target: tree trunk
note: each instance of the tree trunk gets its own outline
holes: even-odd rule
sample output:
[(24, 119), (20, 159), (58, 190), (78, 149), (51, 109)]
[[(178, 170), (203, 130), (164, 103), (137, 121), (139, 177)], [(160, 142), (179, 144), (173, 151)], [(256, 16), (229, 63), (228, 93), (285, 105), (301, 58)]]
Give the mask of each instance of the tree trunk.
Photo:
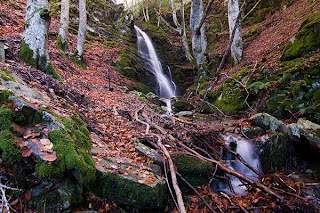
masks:
[(174, 0), (170, 0), (172, 11), (173, 20), (176, 27), (179, 28), (179, 24), (178, 23), (176, 11), (174, 3)]
[(182, 0), (179, 2), (181, 3), (180, 7), (181, 17), (181, 30), (182, 42), (185, 52), (187, 58), (191, 63), (193, 59), (193, 58), (190, 51), (188, 41), (187, 43), (186, 29), (185, 22), (184, 5), (184, 1)]
[(85, 39), (87, 17), (86, 12), (86, 0), (79, 0), (79, 22), (78, 39), (77, 46), (76, 59), (78, 60), (82, 60), (84, 47)]
[(70, 4), (69, 0), (62, 0), (61, 5), (61, 9), (60, 24), (58, 40), (57, 41), (59, 46), (64, 50), (68, 49), (68, 44), (67, 39), (69, 20), (69, 12)]
[(205, 33), (205, 28), (203, 24), (200, 29), (200, 33), (201, 34), (197, 33), (197, 27), (200, 23), (201, 19), (203, 15), (203, 7), (202, 0), (192, 0), (191, 8), (190, 21), (190, 25), (192, 36), (192, 49), (194, 57), (203, 77), (206, 77), (206, 74), (203, 68), (203, 64), (205, 63), (205, 54), (207, 46), (207, 39)]
[[(236, 29), (233, 41), (231, 48), (231, 55), (233, 59), (235, 64), (239, 64), (242, 58), (242, 53), (243, 49), (242, 44), (242, 39), (240, 23), (236, 25), (237, 29)], [(236, 22), (237, 17), (239, 13), (239, 4), (238, 0), (229, 0), (228, 5), (228, 15), (229, 27), (230, 37), (231, 37), (232, 32)]]
[(20, 54), (21, 59), (27, 64), (44, 71), (48, 68), (49, 64), (49, 57), (47, 51), (48, 28), (50, 21), (50, 17), (48, 7), (49, 7), (48, 0), (27, 0), (27, 6), (25, 22), (25, 27), (21, 43)]

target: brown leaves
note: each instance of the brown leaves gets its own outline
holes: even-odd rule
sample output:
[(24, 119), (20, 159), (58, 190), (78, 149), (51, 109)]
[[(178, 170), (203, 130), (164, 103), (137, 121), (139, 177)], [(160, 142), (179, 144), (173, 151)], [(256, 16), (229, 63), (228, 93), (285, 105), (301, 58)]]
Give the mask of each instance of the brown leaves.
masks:
[(45, 161), (52, 162), (56, 160), (58, 158), (54, 155), (48, 155), (44, 157), (43, 160)]
[(22, 157), (28, 157), (32, 154), (33, 150), (31, 149), (27, 149), (22, 152)]

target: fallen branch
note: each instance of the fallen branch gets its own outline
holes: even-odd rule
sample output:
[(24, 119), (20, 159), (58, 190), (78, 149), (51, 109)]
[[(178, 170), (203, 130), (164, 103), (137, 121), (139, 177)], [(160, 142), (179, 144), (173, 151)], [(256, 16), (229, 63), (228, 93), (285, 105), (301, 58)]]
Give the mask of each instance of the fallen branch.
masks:
[(222, 192), (220, 192), (221, 194), (222, 195), (226, 198), (228, 199), (231, 204), (231, 205), (238, 206), (239, 206), (242, 211), (246, 213), (249, 213), (245, 208), (240, 205), (236, 205), (231, 199), (228, 195)]
[(269, 188), (258, 182), (249, 178), (244, 175), (229, 168), (221, 162), (213, 159), (207, 158), (201, 155), (197, 152), (180, 142), (177, 144), (184, 148), (190, 152), (194, 154), (200, 159), (211, 162), (217, 164), (219, 168), (227, 173), (236, 177), (243, 181), (244, 181), (255, 187), (256, 187), (269, 194), (275, 197), (281, 201), (283, 201), (284, 198), (280, 195)]

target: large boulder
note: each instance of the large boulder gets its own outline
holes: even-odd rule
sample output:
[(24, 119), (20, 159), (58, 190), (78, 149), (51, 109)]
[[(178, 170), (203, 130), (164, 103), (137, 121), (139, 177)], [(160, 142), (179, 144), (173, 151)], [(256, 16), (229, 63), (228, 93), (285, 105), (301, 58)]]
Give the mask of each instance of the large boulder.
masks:
[(316, 151), (320, 152), (320, 125), (314, 123), (310, 121), (302, 119), (299, 119), (297, 123), (297, 124), (300, 129), (302, 133), (302, 136), (308, 141), (312, 148), (318, 150)]
[(98, 172), (96, 184), (93, 188), (94, 193), (98, 195), (115, 201), (122, 204), (128, 205), (139, 210), (144, 209), (149, 209), (149, 210), (161, 208), (165, 200), (167, 188), (165, 180), (148, 167), (135, 164), (130, 159), (118, 158), (113, 159), (102, 159), (96, 167)]
[(267, 113), (258, 113), (249, 118), (249, 121), (253, 124), (262, 128), (265, 130), (269, 130), (274, 131), (278, 130), (278, 129), (281, 124), (281, 123), (278, 119), (273, 116), (272, 116)]
[(289, 139), (288, 141), (288, 138), (286, 134), (282, 133), (274, 133), (274, 134), (267, 138), (261, 148), (261, 155), (260, 155), (262, 170), (265, 172), (271, 172), (275, 171), (276, 167), (278, 169), (282, 168), (287, 165), (286, 164), (289, 158), (293, 153), (294, 149), (293, 145)]

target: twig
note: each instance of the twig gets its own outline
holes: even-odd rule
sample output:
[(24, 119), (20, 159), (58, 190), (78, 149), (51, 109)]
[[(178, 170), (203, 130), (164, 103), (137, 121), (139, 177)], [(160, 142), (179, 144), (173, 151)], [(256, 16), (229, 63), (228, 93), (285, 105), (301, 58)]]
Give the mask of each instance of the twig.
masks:
[(220, 192), (221, 194), (222, 195), (228, 199), (231, 204), (235, 206), (239, 206), (242, 211), (246, 213), (249, 213), (245, 208), (238, 204), (238, 205), (235, 204), (228, 195), (222, 192)]
[(163, 163), (164, 172), (165, 174), (165, 178), (169, 191), (171, 195), (171, 197), (172, 197), (176, 207), (178, 208), (178, 205), (173, 193), (170, 185), (168, 179), (167, 168), (165, 163)]
[(177, 172), (176, 171), (177, 176), (191, 189), (193, 190), (196, 195), (200, 198), (210, 211), (213, 213), (215, 212), (211, 207), (202, 197), (198, 191), (185, 179), (184, 179), (182, 175)]
[(240, 21), (240, 22), (244, 22), (242, 21), (255, 9), (262, 0), (259, 0), (252, 8)]
[(154, 9), (157, 14), (159, 18), (160, 16), (161, 21), (169, 28), (179, 33), (180, 34), (181, 33), (181, 29), (178, 28), (178, 29), (175, 28), (168, 23), (161, 15), (156, 9), (155, 7)]

